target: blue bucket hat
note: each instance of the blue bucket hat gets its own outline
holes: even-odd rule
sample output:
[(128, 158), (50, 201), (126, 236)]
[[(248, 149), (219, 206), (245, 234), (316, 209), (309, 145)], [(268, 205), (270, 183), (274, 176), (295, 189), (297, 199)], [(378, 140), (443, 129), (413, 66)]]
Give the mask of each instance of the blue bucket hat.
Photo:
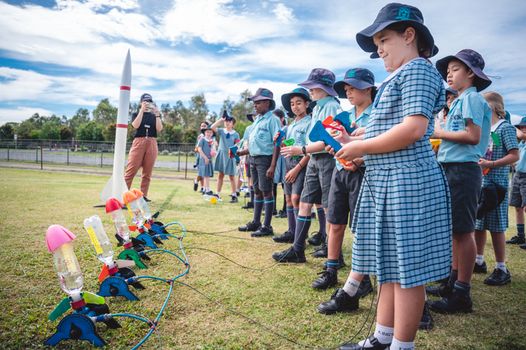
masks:
[(297, 85), (299, 85), (308, 89), (319, 88), (323, 90), (328, 94), (332, 96), (336, 96), (337, 94), (333, 87), (335, 80), (335, 76), (333, 72), (329, 70), (322, 68), (316, 68), (311, 71), (307, 80)]
[(273, 94), (269, 89), (263, 88), (258, 88), (254, 96), (249, 97), (248, 100), (254, 102), (265, 100), (270, 100), (270, 110), (274, 110), (276, 105), (274, 100), (273, 99)]
[(153, 102), (152, 96), (150, 94), (146, 93), (142, 94), (140, 98), (140, 102), (146, 101), (151, 102)]
[(339, 81), (334, 84), (334, 88), (340, 98), (346, 98), (345, 85), (350, 85), (356, 89), (363, 90), (374, 86), (374, 74), (370, 70), (362, 68), (353, 68), (355, 69), (350, 69), (346, 72), (343, 80)]
[(526, 126), (526, 117), (523, 117), (519, 123), (514, 126), (517, 127)]
[(447, 94), (448, 93), (449, 93), (455, 96), (458, 96), (458, 91), (455, 90), (448, 86), (445, 90), (446, 90), (446, 96)]
[(429, 57), (432, 57), (438, 53), (438, 48), (434, 44), (434, 39), (429, 30), (424, 24), (424, 19), (420, 10), (414, 6), (397, 3), (390, 3), (382, 8), (379, 12), (373, 24), (356, 34), (356, 40), (360, 47), (366, 52), (371, 52), (371, 58), (378, 58), (377, 47), (374, 43), (373, 36), (394, 23), (406, 22), (417, 31), (419, 37), (425, 44), (425, 49), (429, 51)]
[(455, 55), (447, 56), (441, 59), (436, 62), (436, 67), (439, 72), (445, 81), (447, 81), (447, 70), (449, 62), (455, 59), (460, 61), (464, 63), (468, 68), (472, 70), (475, 75), (475, 80), (474, 78), (473, 84), (479, 92), (490, 86), (492, 82), (483, 71), (485, 63), (481, 55), (477, 52), (473, 50), (469, 49), (463, 49)]
[[(300, 87), (292, 90), (290, 93), (284, 94), (281, 97), (281, 102), (283, 107), (288, 113), (293, 115), (292, 110), (290, 106), (290, 102), (293, 97), (300, 97), (302, 98), (310, 104), (311, 100), (309, 93), (306, 89)], [(311, 111), (309, 107), (307, 110), (307, 114), (310, 114)]]

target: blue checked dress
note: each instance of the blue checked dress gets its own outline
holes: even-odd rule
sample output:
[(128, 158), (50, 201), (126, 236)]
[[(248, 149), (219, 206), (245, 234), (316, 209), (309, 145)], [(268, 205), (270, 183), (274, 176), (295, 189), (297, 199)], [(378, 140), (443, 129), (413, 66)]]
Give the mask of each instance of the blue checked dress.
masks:
[(219, 136), (219, 145), (214, 167), (214, 170), (227, 175), (236, 175), (236, 166), (235, 159), (229, 157), (229, 148), (239, 142), (240, 137), (238, 133), (234, 130), (230, 133), (223, 128), (218, 128), (217, 132)]
[[(491, 151), (486, 153), (486, 160), (494, 161), (503, 158), (511, 149), (518, 149), (518, 144), (516, 134), (516, 129), (508, 122), (504, 120), (496, 129), (491, 131), (490, 143), (488, 147)], [(508, 226), (508, 192), (507, 190), (504, 200), (500, 203), (498, 207), (486, 214), (484, 218), (477, 220), (475, 230), (488, 230), (491, 232), (505, 232)], [(483, 177), (482, 187), (491, 183), (495, 183), (507, 189), (509, 182), (510, 165), (491, 169), (487, 175)]]
[(423, 115), (429, 119), (427, 131), (422, 138), (406, 148), (395, 152), (365, 156), (365, 180), (362, 184), (354, 216), (352, 229), (355, 234), (353, 245), (352, 270), (364, 274), (376, 274), (380, 283), (399, 283), (404, 288), (419, 286), (448, 276), (451, 262), (451, 220), (450, 197), (446, 178), (432, 151), (429, 139), (434, 127), (434, 116), (444, 105), (445, 95), (441, 77), (434, 67), (424, 59), (416, 58), (395, 71), (383, 84), (373, 104), (373, 110), (366, 129), (365, 140), (382, 134), (401, 122), (406, 115)]

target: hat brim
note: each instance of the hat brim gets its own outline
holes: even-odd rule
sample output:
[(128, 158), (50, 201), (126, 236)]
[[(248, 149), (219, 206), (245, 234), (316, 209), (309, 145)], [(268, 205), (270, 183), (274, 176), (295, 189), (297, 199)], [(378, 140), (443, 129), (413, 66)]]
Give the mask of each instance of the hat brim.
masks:
[(393, 21), (387, 21), (379, 23), (374, 23), (368, 27), (356, 34), (356, 40), (360, 47), (366, 52), (371, 52), (371, 58), (379, 58), (377, 52), (377, 47), (374, 43), (373, 36), (379, 32), (385, 29), (392, 24), (406, 22), (410, 24), (410, 26), (414, 27), (418, 34), (425, 42), (427, 48), (432, 48), (429, 58), (435, 56), (438, 52), (438, 48), (434, 44), (434, 39), (429, 30), (426, 26), (418, 22), (410, 20), (404, 21), (399, 21), (395, 20)]
[(310, 96), (307, 96), (303, 94), (295, 92), (290, 92), (292, 93), (287, 93), (282, 95), (281, 98), (281, 102), (283, 107), (287, 112), (292, 113), (291, 107), (290, 106), (290, 102), (293, 97), (300, 97), (308, 102), (312, 102)]
[(462, 58), (455, 55), (450, 55), (441, 59), (436, 62), (436, 67), (443, 79), (447, 82), (447, 72), (448, 64), (453, 60), (458, 60), (462, 62), (469, 68), (472, 70), (476, 77), (473, 82), (473, 84), (476, 88), (478, 92), (483, 90), (490, 86), (492, 82), (481, 69), (477, 67), (473, 67), (470, 62), (467, 61)]
[(353, 78), (349, 78), (341, 81), (339, 81), (334, 84), (334, 88), (337, 93), (339, 98), (347, 98), (345, 91), (345, 85), (349, 85), (359, 90), (363, 90), (374, 86), (374, 84), (371, 84), (361, 80)]
[(337, 96), (337, 92), (335, 91), (333, 87), (332, 87), (308, 80), (299, 84), (298, 85), (308, 89), (319, 88), (323, 90), (328, 94), (331, 96)]
[(267, 100), (270, 101), (270, 105), (269, 109), (272, 110), (274, 110), (276, 105), (275, 101), (272, 99), (267, 97), (261, 96), (255, 96), (248, 98), (248, 100), (254, 102), (263, 101)]

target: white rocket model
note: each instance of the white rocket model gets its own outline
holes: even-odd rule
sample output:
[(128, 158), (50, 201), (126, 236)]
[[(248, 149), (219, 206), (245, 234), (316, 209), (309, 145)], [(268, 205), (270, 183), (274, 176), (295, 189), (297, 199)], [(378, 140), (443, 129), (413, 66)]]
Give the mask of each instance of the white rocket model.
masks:
[(124, 170), (126, 147), (130, 97), (131, 83), (131, 63), (130, 52), (128, 50), (122, 72), (121, 79), (119, 99), (119, 104), (117, 116), (116, 130), (114, 150), (113, 171), (112, 175), (101, 193), (101, 199), (104, 204), (110, 198), (122, 198), (124, 192), (128, 191), (124, 178)]

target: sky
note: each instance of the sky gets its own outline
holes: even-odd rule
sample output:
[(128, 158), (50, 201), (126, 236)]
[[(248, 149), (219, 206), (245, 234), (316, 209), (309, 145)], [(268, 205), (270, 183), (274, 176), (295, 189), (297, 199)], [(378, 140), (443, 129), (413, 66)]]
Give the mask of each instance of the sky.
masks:
[[(108, 98), (113, 105), (118, 106), (120, 77), (126, 53), (130, 50), (132, 62), (131, 102), (137, 102), (143, 92), (150, 92), (158, 105), (182, 100), (186, 106), (193, 95), (204, 93), (210, 110), (218, 113), (225, 99), (238, 100), (240, 93), (246, 89), (255, 92), (258, 87), (266, 87), (273, 91), (278, 105), (282, 94), (290, 91), (307, 78), (312, 68), (321, 67), (332, 70), (340, 81), (347, 69), (359, 67), (371, 69), (378, 84), (387, 76), (381, 59), (372, 59), (360, 49), (355, 40), (356, 33), (371, 24), (379, 11), (389, 1), (369, 0), (305, 0), (299, 1), (257, 0), (238, 1), (226, 0), (56, 0), (20, 1), (0, 0), (0, 124), (25, 120), (35, 113), (48, 116), (52, 114), (71, 116), (80, 108), (94, 109), (101, 99)], [(526, 59), (524, 54), (526, 33), (526, 0), (421, 0), (403, 2), (419, 7), (440, 51), (432, 61), (470, 47), (482, 54), (486, 63), (485, 71), (494, 82), (486, 91), (497, 91), (504, 96), (506, 107), (514, 115), (526, 116)], [(349, 106), (347, 101), (342, 102), (344, 108)]]

